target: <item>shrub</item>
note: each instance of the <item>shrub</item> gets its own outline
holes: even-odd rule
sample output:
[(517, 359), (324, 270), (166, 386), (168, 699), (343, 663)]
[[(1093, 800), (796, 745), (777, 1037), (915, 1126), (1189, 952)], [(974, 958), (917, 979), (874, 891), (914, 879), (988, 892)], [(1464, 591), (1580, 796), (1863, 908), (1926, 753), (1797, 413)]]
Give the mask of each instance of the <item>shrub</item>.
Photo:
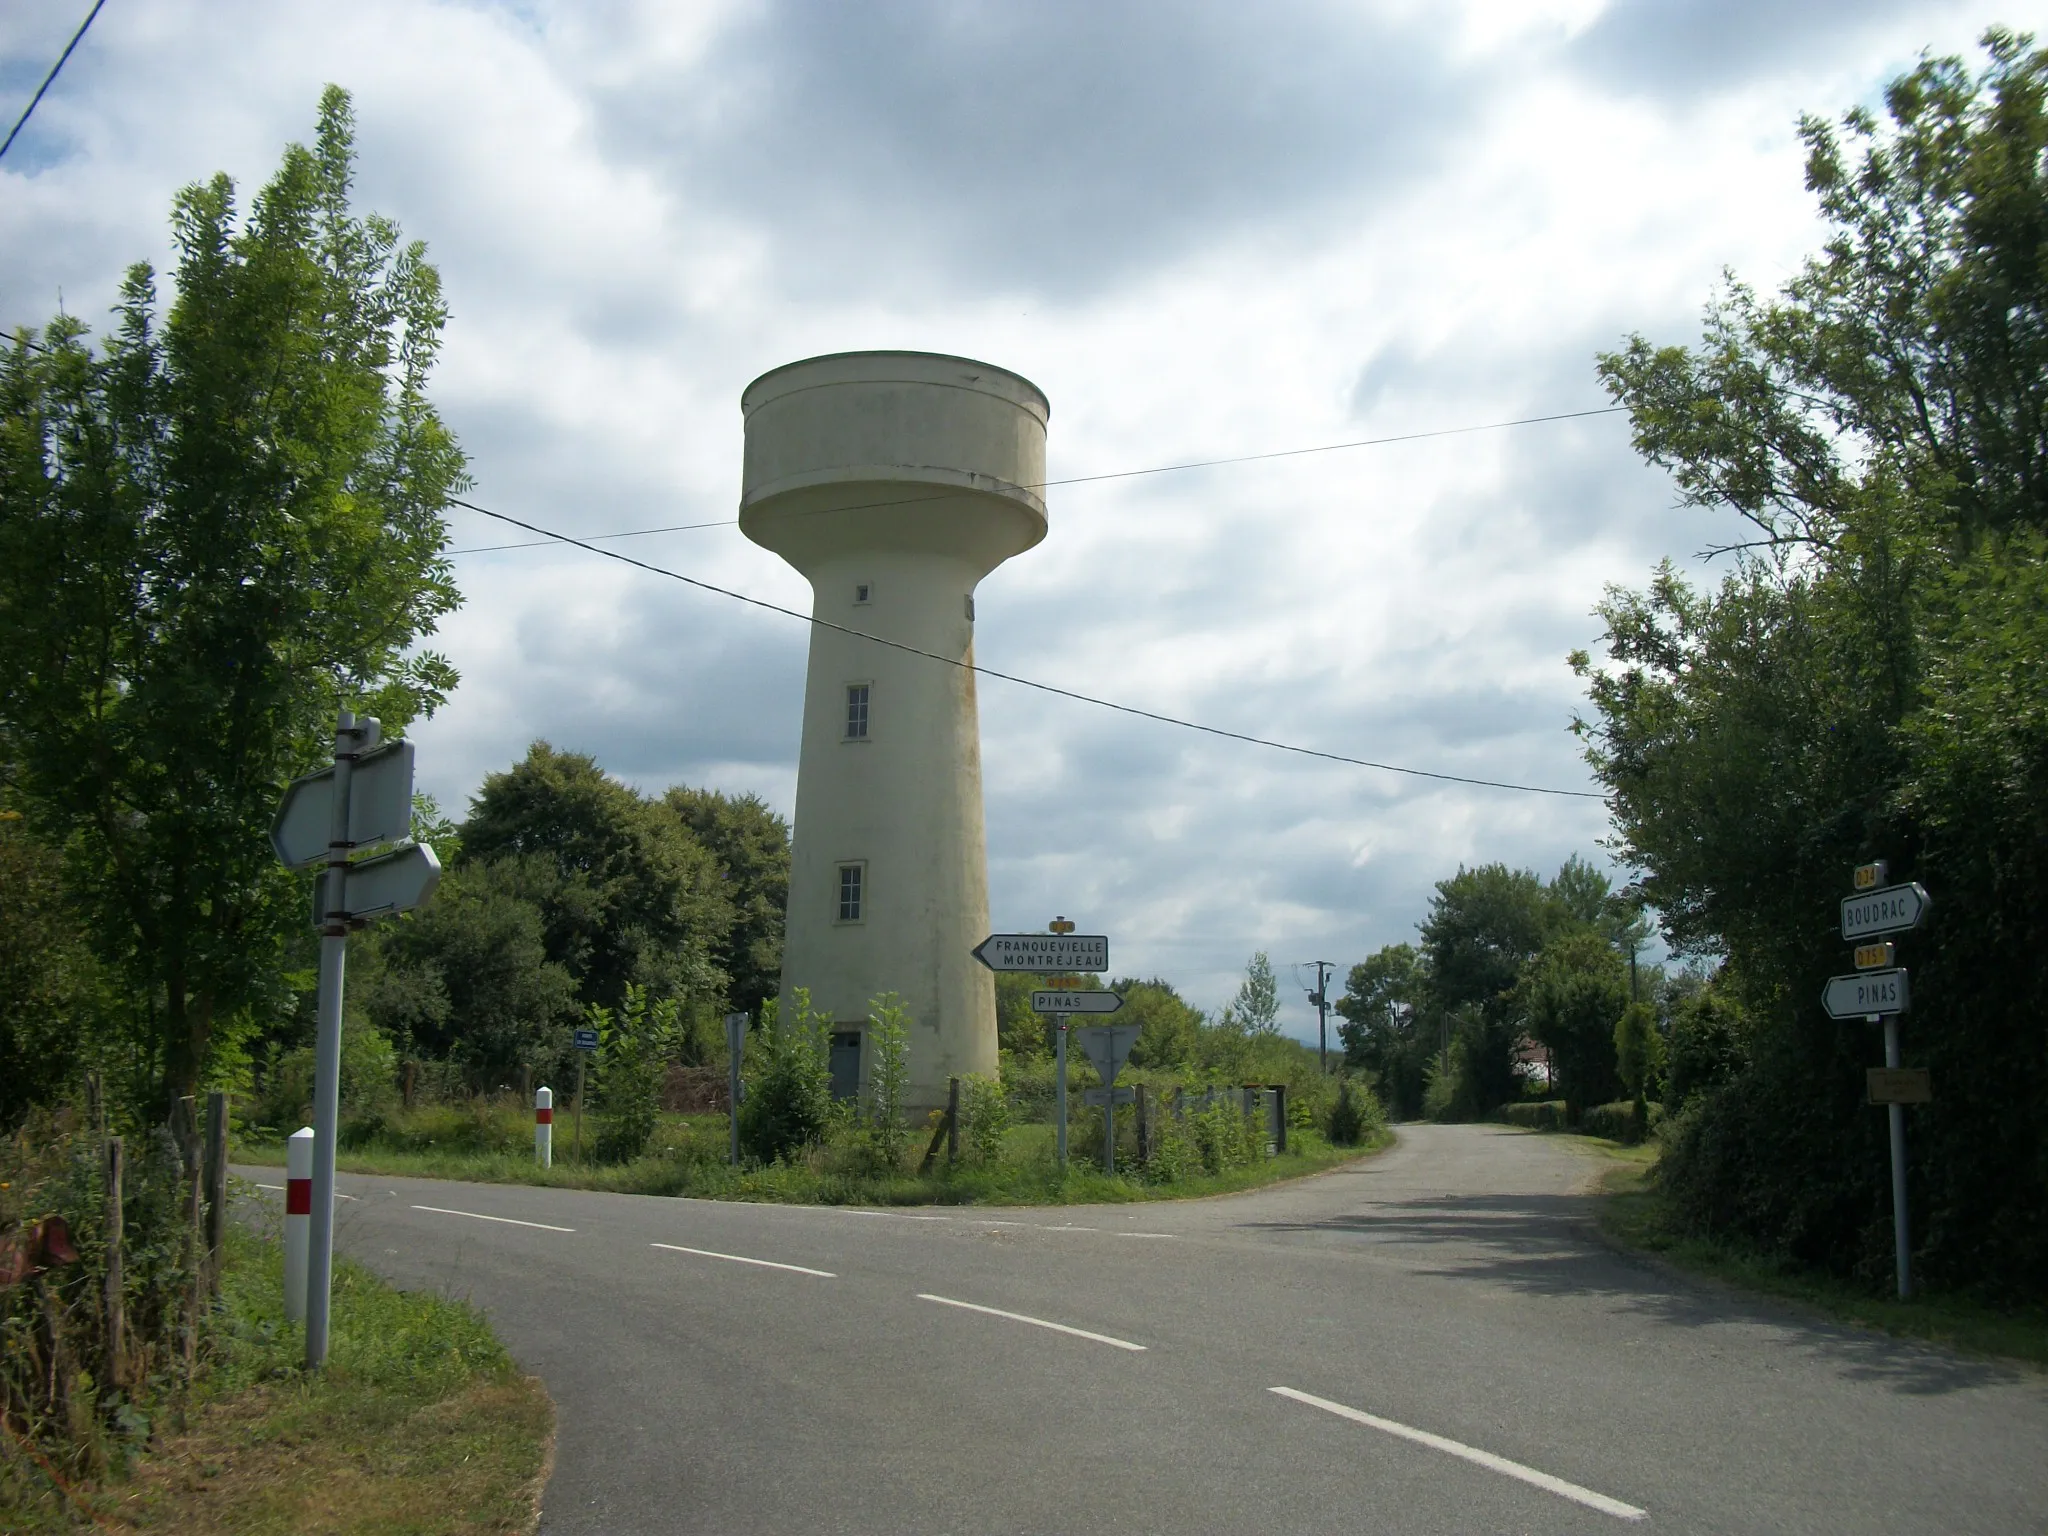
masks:
[(1337, 1093), (1326, 1120), (1326, 1135), (1333, 1146), (1357, 1146), (1384, 1128), (1387, 1122), (1386, 1111), (1370, 1086), (1347, 1077), (1339, 1081)]
[(1501, 1107), (1499, 1117), (1508, 1124), (1539, 1131), (1561, 1131), (1567, 1128), (1566, 1104), (1561, 1100), (1527, 1101), (1508, 1104)]
[(1011, 1122), (1011, 1111), (1007, 1093), (1001, 1078), (975, 1074), (962, 1081), (962, 1113), (965, 1123), (965, 1133), (970, 1153), (976, 1161), (991, 1166), (1000, 1160), (1005, 1135)]
[(898, 993), (890, 991), (871, 998), (867, 1043), (869, 1054), (867, 1124), (869, 1136), (880, 1162), (892, 1169), (900, 1165), (908, 1134), (903, 1122), (904, 1097), (908, 1086), (907, 1035), (909, 1016)]
[(774, 1163), (821, 1143), (833, 1116), (826, 1040), (832, 1016), (812, 1013), (808, 989), (796, 988), (794, 994), (796, 1018), (786, 1023), (764, 1005), (764, 1030), (757, 1033), (762, 1070), (747, 1083), (740, 1116), (740, 1136), (743, 1153), (756, 1164)]
[(1648, 1128), (1654, 1128), (1662, 1118), (1662, 1106), (1654, 1103), (1648, 1106), (1647, 1125), (1638, 1118), (1638, 1106), (1634, 1101), (1623, 1100), (1589, 1108), (1583, 1116), (1579, 1128), (1586, 1135), (1632, 1144), (1640, 1141)]
[(617, 1012), (593, 1005), (586, 1010), (587, 1023), (599, 1031), (597, 1074), (599, 1101), (608, 1116), (596, 1137), (595, 1155), (600, 1162), (627, 1163), (643, 1155), (660, 1119), (661, 1101), (669, 1060), (678, 1039), (678, 1003), (666, 998), (649, 1005), (645, 988), (628, 983), (623, 1007)]

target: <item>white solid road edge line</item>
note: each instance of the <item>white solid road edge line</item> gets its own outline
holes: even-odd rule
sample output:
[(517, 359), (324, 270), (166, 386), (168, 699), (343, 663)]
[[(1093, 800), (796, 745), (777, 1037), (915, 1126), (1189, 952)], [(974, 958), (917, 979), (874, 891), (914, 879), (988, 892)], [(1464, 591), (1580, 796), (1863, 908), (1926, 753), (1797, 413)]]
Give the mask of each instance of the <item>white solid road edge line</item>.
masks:
[(438, 1214), (447, 1214), (505, 1224), (510, 1224), (564, 1233), (575, 1233), (575, 1228), (459, 1210), (414, 1204), (411, 1209)]
[(834, 1273), (804, 1266), (676, 1245), (667, 1243), (653, 1242), (650, 1246), (661, 1249), (726, 1261), (804, 1274), (824, 1278), (838, 1278)]
[(928, 1293), (917, 1293), (919, 1299), (985, 1314), (1105, 1344), (1131, 1352), (1145, 1352), (1147, 1346), (1055, 1322), (1017, 1313)]
[(1449, 1454), (1617, 1518), (1631, 1522), (1647, 1518), (1645, 1510), (1483, 1450), (1291, 1388), (1276, 1386), (1267, 1388), (1270, 1392), (1386, 1433)]

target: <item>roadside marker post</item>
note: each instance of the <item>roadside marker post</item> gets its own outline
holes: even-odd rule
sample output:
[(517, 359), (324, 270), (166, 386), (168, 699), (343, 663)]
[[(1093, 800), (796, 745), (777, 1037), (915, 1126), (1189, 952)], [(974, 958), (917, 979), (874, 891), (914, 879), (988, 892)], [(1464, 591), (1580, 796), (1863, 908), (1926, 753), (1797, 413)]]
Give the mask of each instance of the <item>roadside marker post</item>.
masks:
[[(273, 850), (288, 869), (322, 868), (314, 886), (313, 921), (321, 936), (314, 1077), (313, 1139), (305, 1288), (306, 1366), (315, 1370), (324, 1364), (329, 1346), (333, 1245), (334, 1185), (347, 935), (373, 918), (418, 907), (432, 898), (441, 870), (431, 848), (411, 841), (414, 753), (410, 742), (382, 744), (379, 721), (338, 710), (332, 766), (288, 784), (269, 832)], [(385, 844), (396, 845), (383, 855), (357, 862), (352, 855)]]
[(1823, 1007), (1833, 1019), (1860, 1017), (1883, 1026), (1885, 1068), (1867, 1070), (1866, 1090), (1870, 1103), (1883, 1103), (1887, 1111), (1894, 1224), (1896, 1291), (1901, 1301), (1911, 1296), (1910, 1231), (1903, 1105), (1931, 1101), (1930, 1075), (1923, 1069), (1902, 1069), (1899, 1018), (1910, 1006), (1909, 971), (1893, 964), (1896, 949), (1887, 936), (1918, 928), (1933, 904), (1927, 891), (1916, 882), (1888, 886), (1889, 865), (1881, 859), (1855, 868), (1851, 895), (1841, 901), (1841, 936), (1854, 944), (1855, 973), (1831, 978), (1823, 992)]
[(542, 1168), (551, 1168), (553, 1097), (550, 1087), (542, 1086), (535, 1091), (535, 1152), (537, 1164)]
[(307, 1316), (309, 1230), (312, 1207), (312, 1179), (315, 1133), (313, 1127), (305, 1127), (293, 1133), (287, 1140), (285, 1213), (284, 1220), (284, 1303), (288, 1322), (303, 1323)]

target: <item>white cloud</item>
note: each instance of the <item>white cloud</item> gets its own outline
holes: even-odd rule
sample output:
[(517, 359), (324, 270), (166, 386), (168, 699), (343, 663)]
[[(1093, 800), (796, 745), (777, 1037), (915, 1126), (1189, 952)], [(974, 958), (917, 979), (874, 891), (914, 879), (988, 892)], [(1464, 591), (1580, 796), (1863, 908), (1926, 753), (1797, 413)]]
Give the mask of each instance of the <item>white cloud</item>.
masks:
[[(1305, 6), (660, 4), (520, 7), (372, 0), (348, 7), (140, 0), (106, 11), (0, 172), (0, 321), (103, 310), (129, 260), (165, 261), (167, 203), (177, 187), (224, 168), (252, 193), (333, 79), (356, 93), (362, 198), (431, 243), (455, 311), (437, 397), (474, 458), (479, 503), (577, 534), (731, 517), (739, 479), (741, 387), (766, 367), (821, 351), (893, 345), (978, 355), (1033, 377), (1050, 394), (1056, 478), (1598, 407), (1591, 354), (1634, 331), (1687, 340), (1724, 264), (1772, 287), (1817, 243), (1793, 119), (1868, 99), (1921, 49), (1967, 50), (1975, 26), (1949, 3)], [(1244, 732), (1443, 772), (1583, 788), (1565, 650), (1595, 641), (1601, 588), (1707, 544), (1722, 525), (1672, 504), (1611, 417), (1054, 489), (1049, 541), (989, 579), (979, 606), (983, 663)], [(1269, 753), (989, 682), (981, 689), (994, 912), (1006, 924), (1066, 913), (1112, 934), (1118, 969), (1165, 973), (1213, 1008), (1253, 949), (1349, 962), (1413, 929), (1435, 878), (1489, 858), (1549, 871), (1604, 832), (1599, 804), (1463, 788)], [(460, 561), (468, 603), (440, 635), (466, 683), (421, 739), (426, 781), (450, 807), (542, 734), (652, 787), (680, 778), (792, 800), (803, 626), (575, 552), (509, 551)], [(805, 583), (727, 527), (624, 543), (635, 555), (802, 610)], [(68, 33), (36, 7), (0, 17), (0, 90), (26, 95)], [(457, 547), (517, 541), (519, 533), (459, 512)]]

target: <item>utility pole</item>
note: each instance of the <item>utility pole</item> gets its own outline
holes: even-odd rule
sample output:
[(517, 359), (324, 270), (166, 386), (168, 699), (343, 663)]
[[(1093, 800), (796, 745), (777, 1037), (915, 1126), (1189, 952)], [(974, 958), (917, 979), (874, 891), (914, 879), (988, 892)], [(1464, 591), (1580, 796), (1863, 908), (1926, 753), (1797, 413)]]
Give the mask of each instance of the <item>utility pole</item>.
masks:
[(1319, 1020), (1319, 1069), (1327, 1074), (1327, 1018), (1329, 1005), (1327, 996), (1328, 980), (1336, 968), (1335, 963), (1321, 960), (1312, 962), (1317, 968), (1317, 986), (1310, 999), (1317, 1009)]

